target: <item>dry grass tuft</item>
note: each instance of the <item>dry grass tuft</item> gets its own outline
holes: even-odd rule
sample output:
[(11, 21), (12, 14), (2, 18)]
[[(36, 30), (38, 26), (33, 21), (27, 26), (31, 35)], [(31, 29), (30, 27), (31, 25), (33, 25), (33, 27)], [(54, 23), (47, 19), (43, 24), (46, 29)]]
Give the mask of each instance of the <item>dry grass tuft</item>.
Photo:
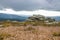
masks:
[(54, 31), (53, 36), (60, 36), (60, 33), (55, 32)]
[(0, 33), (0, 40), (3, 40), (7, 38), (11, 37), (11, 34), (5, 32), (1, 32), (3, 33)]

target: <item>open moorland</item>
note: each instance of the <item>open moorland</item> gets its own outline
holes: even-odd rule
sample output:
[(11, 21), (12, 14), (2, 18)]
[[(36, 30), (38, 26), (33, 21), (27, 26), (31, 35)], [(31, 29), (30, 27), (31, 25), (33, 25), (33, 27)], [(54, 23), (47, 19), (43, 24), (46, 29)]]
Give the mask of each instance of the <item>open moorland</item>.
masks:
[(56, 22), (55, 20), (50, 18), (46, 19), (44, 18), (46, 17), (41, 16), (43, 17), (39, 16), (38, 17), (32, 16), (34, 17), (30, 17), (27, 21), (21, 22), (15, 21), (11, 21), (7, 20), (9, 21), (4, 21), (0, 22), (0, 40), (60, 40), (60, 22)]
[(60, 27), (51, 27), (53, 26), (49, 27), (37, 26), (22, 26), (18, 27), (8, 26), (10, 27), (0, 28), (0, 40), (60, 40)]

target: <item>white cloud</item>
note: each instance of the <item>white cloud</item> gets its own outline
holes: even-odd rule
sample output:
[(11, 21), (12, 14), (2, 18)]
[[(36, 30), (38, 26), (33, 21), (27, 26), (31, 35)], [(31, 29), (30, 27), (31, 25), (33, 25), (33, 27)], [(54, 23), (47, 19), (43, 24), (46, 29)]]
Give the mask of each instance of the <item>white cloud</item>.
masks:
[(54, 11), (42, 10), (30, 11), (15, 11), (12, 9), (2, 9), (4, 10), (0, 10), (0, 13), (10, 14), (21, 15), (29, 15), (38, 14), (46, 16), (60, 16), (60, 12), (56, 11)]

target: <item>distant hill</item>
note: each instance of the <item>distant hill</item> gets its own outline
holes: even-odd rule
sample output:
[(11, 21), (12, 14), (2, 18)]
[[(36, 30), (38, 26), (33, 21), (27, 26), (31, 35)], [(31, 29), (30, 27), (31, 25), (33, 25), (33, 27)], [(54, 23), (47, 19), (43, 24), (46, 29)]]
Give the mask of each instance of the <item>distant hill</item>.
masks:
[(11, 21), (24, 21), (29, 17), (27, 16), (22, 16), (24, 15), (18, 16), (19, 15), (10, 14), (0, 13), (0, 21), (10, 20)]
[(52, 18), (56, 20), (56, 21), (60, 21), (60, 16), (52, 16), (54, 17), (50, 17)]
[[(45, 17), (42, 15), (29, 16), (20, 15), (19, 17), (19, 15), (11, 14), (0, 13), (0, 21), (10, 20), (11, 21), (24, 21), (28, 19), (32, 19), (29, 21), (34, 20), (41, 20), (39, 21), (44, 20), (45, 20)], [(55, 21), (60, 21), (60, 16), (52, 16), (54, 17), (49, 17), (51, 18), (57, 20)]]

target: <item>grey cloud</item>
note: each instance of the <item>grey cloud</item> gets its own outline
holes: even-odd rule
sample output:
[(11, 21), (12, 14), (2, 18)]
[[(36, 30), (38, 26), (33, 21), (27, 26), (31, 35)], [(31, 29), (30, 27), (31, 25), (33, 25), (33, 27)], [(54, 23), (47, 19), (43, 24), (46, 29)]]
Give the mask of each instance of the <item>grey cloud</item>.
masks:
[(25, 10), (37, 10), (41, 9), (52, 10), (59, 10), (60, 12), (60, 0), (0, 0), (0, 9), (2, 9), (2, 7), (5, 8), (11, 8), (18, 11)]

